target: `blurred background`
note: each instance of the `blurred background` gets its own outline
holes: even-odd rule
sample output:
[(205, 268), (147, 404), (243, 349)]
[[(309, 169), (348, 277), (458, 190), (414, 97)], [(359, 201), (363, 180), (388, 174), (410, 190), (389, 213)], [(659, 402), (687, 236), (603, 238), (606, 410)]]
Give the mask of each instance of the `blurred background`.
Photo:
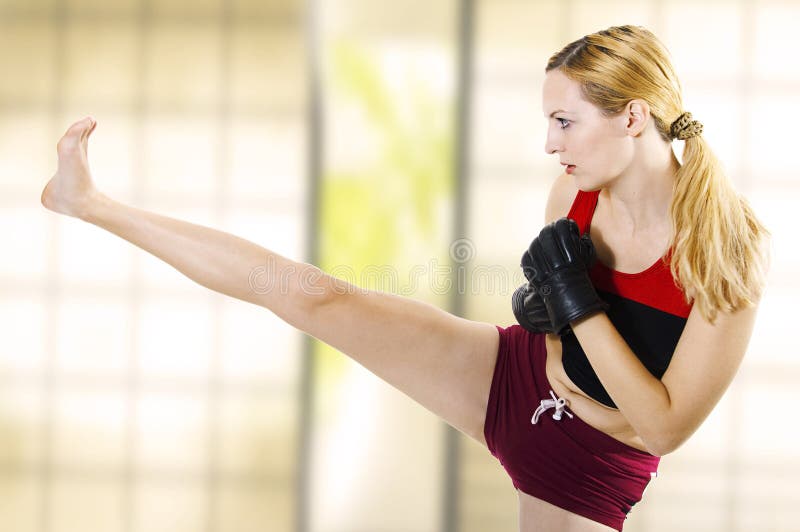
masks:
[(0, 0), (0, 507), (0, 530), (12, 532), (428, 532), (517, 531), (517, 492), (499, 464), (486, 450), (338, 352), (295, 330), (262, 308), (211, 293), (143, 251), (91, 225), (46, 211), (39, 203), (40, 190), (56, 169), (55, 144), (70, 124), (89, 114), (99, 122), (90, 142), (89, 159), (95, 181), (106, 194), (135, 206), (232, 232), (296, 260), (308, 261), (356, 284), (425, 300), (467, 318), (505, 325), (514, 323), (508, 298), (522, 280), (518, 255), (541, 228), (547, 191), (560, 170), (557, 158), (545, 156), (541, 88), (547, 58), (571, 40), (612, 25), (640, 24), (654, 31), (671, 51), (683, 85), (685, 106), (706, 126), (704, 132), (733, 180), (774, 235), (771, 277), (744, 365), (719, 406), (687, 444), (662, 460), (659, 474), (625, 523), (628, 531), (800, 531), (798, 349), (790, 337), (800, 258), (788, 234), (794, 230), (800, 170), (795, 143), (799, 116), (799, 1), (407, 0), (403, 2), (363, 0)]

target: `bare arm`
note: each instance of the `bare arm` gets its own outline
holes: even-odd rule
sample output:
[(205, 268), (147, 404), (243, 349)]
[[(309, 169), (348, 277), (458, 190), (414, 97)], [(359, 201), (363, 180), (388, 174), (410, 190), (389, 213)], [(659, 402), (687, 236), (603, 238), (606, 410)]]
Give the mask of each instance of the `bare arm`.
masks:
[(701, 315), (697, 306), (692, 309), (669, 366), (661, 379), (654, 377), (643, 365), (616, 330), (605, 313), (597, 313), (572, 322), (573, 330), (604, 387), (653, 455), (663, 455), (673, 452), (697, 430), (719, 401), (736, 375), (745, 354), (753, 328), (758, 305), (733, 312), (720, 312), (715, 323), (711, 324)]

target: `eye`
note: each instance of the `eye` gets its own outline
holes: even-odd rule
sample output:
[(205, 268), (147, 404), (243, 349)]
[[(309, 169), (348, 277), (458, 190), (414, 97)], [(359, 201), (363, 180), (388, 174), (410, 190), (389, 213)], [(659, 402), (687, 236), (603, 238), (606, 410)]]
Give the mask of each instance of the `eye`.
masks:
[(570, 121), (566, 119), (560, 118), (556, 118), (556, 119), (560, 124), (561, 129), (566, 129), (569, 125)]

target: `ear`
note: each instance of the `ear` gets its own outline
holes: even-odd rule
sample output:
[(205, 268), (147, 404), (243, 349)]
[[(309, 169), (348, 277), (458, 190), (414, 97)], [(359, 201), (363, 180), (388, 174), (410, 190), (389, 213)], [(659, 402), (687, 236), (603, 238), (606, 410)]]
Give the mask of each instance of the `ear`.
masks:
[(626, 119), (626, 132), (632, 136), (637, 136), (643, 132), (650, 118), (650, 109), (648, 104), (642, 100), (631, 100), (627, 105), (623, 113)]

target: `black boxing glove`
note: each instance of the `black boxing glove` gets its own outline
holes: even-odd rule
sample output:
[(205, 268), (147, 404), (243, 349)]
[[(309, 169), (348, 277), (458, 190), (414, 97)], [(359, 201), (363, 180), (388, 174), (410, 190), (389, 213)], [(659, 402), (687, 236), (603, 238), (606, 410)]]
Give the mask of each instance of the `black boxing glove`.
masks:
[[(588, 269), (596, 259), (596, 254), (588, 234), (581, 237), (576, 221), (567, 218), (561, 218), (543, 228), (538, 237), (529, 245), (528, 253), (531, 266), (526, 275), (530, 274), (529, 283), (534, 287), (541, 297), (551, 322), (552, 327), (556, 334), (563, 335), (571, 322), (581, 317), (600, 311), (606, 311), (609, 307), (598, 295), (588, 275)], [(585, 262), (584, 257), (589, 257), (589, 265)]]
[[(530, 282), (535, 269), (527, 249), (522, 256), (520, 265), (528, 282), (518, 287), (512, 296), (512, 309), (518, 323), (527, 330), (536, 333), (543, 333), (558, 334), (551, 322), (547, 309), (541, 296), (536, 289)], [(588, 270), (596, 259), (593, 247), (589, 239), (588, 246), (582, 241), (580, 248), (581, 257)], [(562, 335), (570, 333), (571, 329), (568, 324), (559, 334)]]
[(522, 327), (531, 332), (538, 333), (555, 333), (552, 326), (547, 310), (541, 297), (533, 286), (529, 283), (525, 283), (516, 289), (512, 297), (512, 307), (516, 320)]

